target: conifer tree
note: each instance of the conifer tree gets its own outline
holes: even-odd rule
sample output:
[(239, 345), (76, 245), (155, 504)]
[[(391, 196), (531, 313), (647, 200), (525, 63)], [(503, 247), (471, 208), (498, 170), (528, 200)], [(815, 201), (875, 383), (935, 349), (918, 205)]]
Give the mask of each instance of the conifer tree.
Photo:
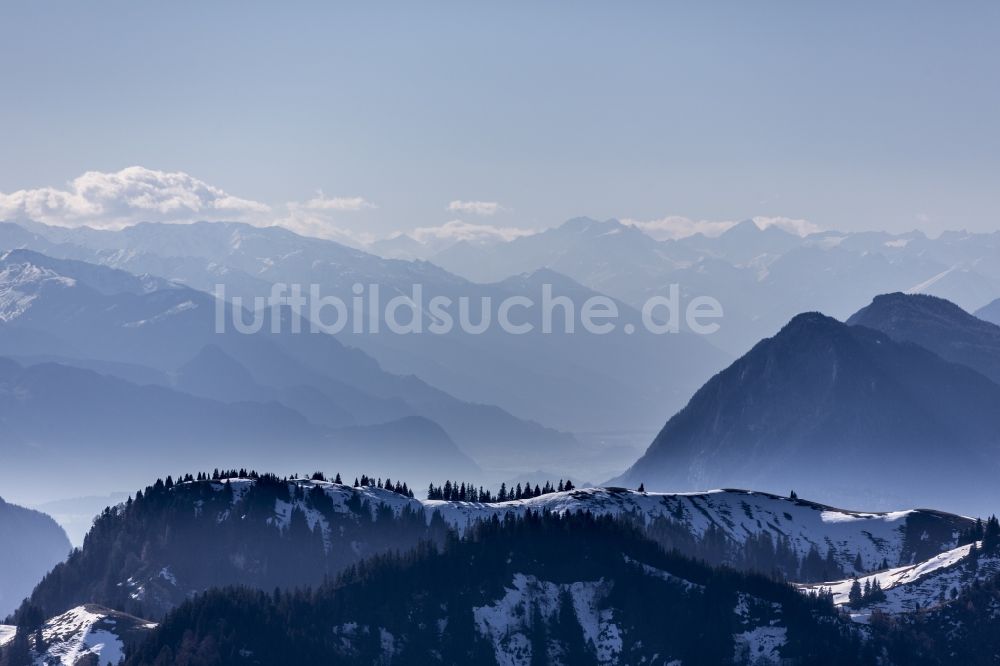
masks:
[(863, 592), (860, 584), (857, 578), (855, 578), (851, 586), (848, 597), (849, 605), (853, 608), (860, 608), (863, 602)]
[(26, 632), (18, 631), (13, 639), (4, 647), (0, 648), (0, 666), (24, 666), (33, 663), (30, 646), (28, 641)]
[(562, 663), (577, 666), (597, 666), (596, 654), (590, 650), (574, 607), (572, 595), (566, 590), (560, 592), (558, 613), (553, 630), (553, 638), (563, 645)]
[(879, 580), (875, 578), (869, 594), (869, 603), (879, 603), (886, 600), (886, 595), (880, 584)]
[(1000, 522), (995, 515), (987, 521), (983, 532), (982, 541), (982, 550), (987, 555), (996, 555), (1000, 547)]
[(531, 653), (530, 666), (549, 666), (548, 645), (549, 641), (546, 621), (541, 612), (538, 604), (532, 604), (530, 619), (530, 643)]

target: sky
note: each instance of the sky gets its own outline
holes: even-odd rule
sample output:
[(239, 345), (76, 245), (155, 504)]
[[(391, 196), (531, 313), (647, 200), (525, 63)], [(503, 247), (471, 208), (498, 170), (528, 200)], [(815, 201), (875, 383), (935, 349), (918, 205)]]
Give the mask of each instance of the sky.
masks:
[(312, 235), (368, 241), (402, 230), (424, 229), (424, 234), (485, 233), (507, 238), (581, 215), (637, 221), (669, 236), (752, 217), (789, 220), (803, 228), (991, 231), (1000, 226), (1000, 3), (993, 2), (584, 2), (163, 2), (8, 0), (0, 6), (0, 218), (32, 217), (53, 223), (119, 226), (143, 219), (238, 219), (279, 223)]

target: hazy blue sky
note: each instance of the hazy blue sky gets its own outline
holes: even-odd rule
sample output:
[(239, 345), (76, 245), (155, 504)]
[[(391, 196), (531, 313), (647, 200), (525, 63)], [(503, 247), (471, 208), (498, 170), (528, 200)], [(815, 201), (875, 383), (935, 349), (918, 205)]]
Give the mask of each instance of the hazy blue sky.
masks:
[[(718, 221), (766, 214), (805, 218), (824, 227), (943, 230), (1000, 228), (1000, 2), (699, 2), (677, 3), (497, 2), (318, 3), (295, 2), (51, 2), (32, 0), (0, 4), (0, 194), (46, 186), (61, 188), (87, 170), (114, 172), (131, 165), (189, 174), (234, 196), (278, 206), (315, 197), (362, 197), (377, 207), (331, 213), (337, 224), (376, 233), (461, 219), (500, 225), (545, 227), (577, 214), (650, 220), (673, 214)], [(452, 199), (500, 203), (493, 217), (445, 209)]]

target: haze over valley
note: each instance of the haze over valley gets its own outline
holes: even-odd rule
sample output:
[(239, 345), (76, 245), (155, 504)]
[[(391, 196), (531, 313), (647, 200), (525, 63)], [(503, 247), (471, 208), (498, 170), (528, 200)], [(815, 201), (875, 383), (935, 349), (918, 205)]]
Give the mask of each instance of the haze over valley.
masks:
[(876, 3), (576, 3), (74, 2), (11, 0), (0, 4), (0, 148), (0, 666), (469, 666), (995, 666), (1000, 652), (1000, 353), (1000, 4), (893, 0)]

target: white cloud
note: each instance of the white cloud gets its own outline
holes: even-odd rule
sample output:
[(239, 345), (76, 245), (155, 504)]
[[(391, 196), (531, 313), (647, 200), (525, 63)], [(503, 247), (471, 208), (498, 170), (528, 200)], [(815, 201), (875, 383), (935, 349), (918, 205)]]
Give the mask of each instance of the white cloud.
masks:
[[(114, 172), (89, 171), (69, 182), (65, 188), (45, 187), (0, 194), (0, 220), (30, 219), (52, 225), (73, 227), (85, 225), (97, 228), (117, 229), (144, 221), (175, 222), (179, 223), (206, 220), (240, 221), (263, 226), (278, 224), (303, 235), (332, 239), (356, 246), (364, 246), (376, 240), (375, 235), (344, 223), (346, 217), (378, 207), (361, 196), (328, 197), (321, 191), (306, 201), (287, 203), (276, 211), (265, 203), (238, 197), (183, 172), (168, 172), (133, 166)], [(533, 230), (453, 220), (442, 225), (416, 228), (409, 234), (424, 244), (441, 244), (459, 241), (483, 243), (506, 241), (533, 234)], [(715, 237), (734, 225), (733, 221), (694, 220), (681, 216), (667, 216), (653, 221), (622, 220), (659, 239), (679, 238), (699, 233)], [(752, 219), (761, 228), (774, 226), (802, 236), (820, 229), (805, 219), (757, 216)], [(458, 213), (491, 216), (505, 209), (496, 202), (454, 200), (448, 204), (448, 210)]]
[(287, 215), (273, 222), (302, 235), (333, 240), (357, 247), (370, 243), (375, 240), (374, 235), (366, 232), (359, 232), (343, 224), (339, 214), (356, 212), (377, 207), (361, 197), (327, 198), (320, 191), (315, 198), (302, 202), (287, 202)]
[(454, 200), (449, 203), (447, 207), (447, 211), (463, 214), (471, 214), (487, 216), (492, 216), (502, 209), (498, 202), (470, 201)]
[(93, 171), (87, 172), (71, 181), (65, 189), (47, 187), (0, 194), (0, 219), (26, 218), (57, 226), (75, 226), (86, 225), (98, 228), (119, 228), (142, 221), (188, 222), (198, 220), (237, 220), (264, 215), (270, 212), (270, 207), (260, 202), (237, 197), (183, 172), (166, 172), (134, 166), (111, 173)]
[(735, 222), (723, 221), (693, 220), (683, 216), (672, 215), (654, 220), (646, 221), (628, 219), (620, 220), (623, 224), (634, 226), (656, 239), (662, 240), (682, 238), (700, 233), (710, 236), (718, 236), (733, 226)]
[(320, 189), (315, 197), (302, 203), (287, 204), (291, 207), (294, 205), (305, 209), (347, 212), (352, 212), (376, 208), (377, 206), (362, 197), (339, 197), (327, 198)]
[(356, 232), (340, 224), (335, 217), (377, 207), (362, 197), (326, 197), (321, 190), (312, 198), (302, 202), (291, 202), (275, 211), (267, 204), (238, 197), (183, 172), (166, 172), (134, 166), (115, 172), (87, 172), (71, 181), (64, 189), (46, 187), (0, 194), (0, 219), (28, 219), (56, 226), (87, 226), (104, 229), (118, 229), (144, 221), (183, 223), (205, 220), (239, 221), (262, 226), (277, 224), (304, 235), (333, 239), (355, 245), (371, 241), (370, 235)]
[(317, 214), (302, 208), (290, 212), (287, 216), (274, 220), (273, 224), (287, 229), (303, 236), (332, 240), (355, 247), (361, 247), (375, 240), (374, 235), (354, 230), (336, 222), (326, 215)]
[(532, 235), (536, 231), (512, 227), (500, 227), (492, 225), (481, 225), (469, 223), (459, 220), (454, 220), (441, 225), (433, 227), (420, 227), (415, 229), (409, 234), (418, 241), (424, 243), (443, 240), (454, 241), (486, 242), (493, 241), (510, 241), (522, 236)]
[(822, 230), (819, 226), (807, 220), (792, 218), (777, 216), (779, 217), (755, 216), (752, 219), (759, 228), (764, 229), (772, 226), (777, 227), (783, 230), (803, 237)]
[[(623, 224), (634, 226), (657, 240), (678, 239), (700, 233), (710, 237), (718, 236), (736, 225), (739, 221), (723, 221), (695, 220), (682, 216), (674, 215), (648, 221), (625, 219), (621, 220)], [(818, 226), (806, 220), (783, 217), (756, 216), (751, 219), (759, 228), (764, 229), (773, 226), (803, 237), (821, 230)]]
[(338, 214), (352, 213), (378, 207), (362, 197), (327, 197), (320, 189), (314, 198), (301, 202), (290, 202), (286, 203), (287, 215), (273, 222), (302, 235), (328, 239), (358, 247), (373, 242), (376, 238), (370, 233), (357, 231), (344, 225)]

